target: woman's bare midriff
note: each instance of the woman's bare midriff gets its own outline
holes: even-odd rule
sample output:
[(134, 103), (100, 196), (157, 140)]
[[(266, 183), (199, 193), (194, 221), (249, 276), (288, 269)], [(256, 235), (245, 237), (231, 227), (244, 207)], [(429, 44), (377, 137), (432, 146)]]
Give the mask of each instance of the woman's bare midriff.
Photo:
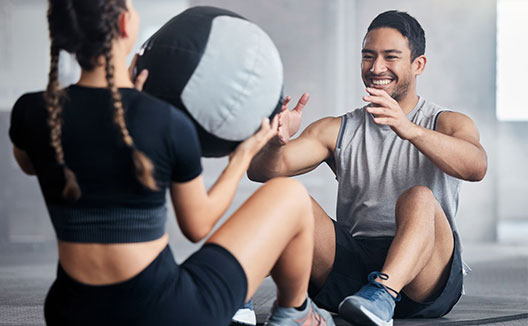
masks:
[(90, 285), (107, 285), (122, 282), (130, 279), (137, 275), (149, 265), (160, 253), (168, 245), (168, 235), (166, 232), (161, 238), (152, 241), (135, 243), (106, 244), (88, 243), (79, 243), (58, 241), (58, 246), (59, 260), (62, 267), (69, 276), (82, 283)]

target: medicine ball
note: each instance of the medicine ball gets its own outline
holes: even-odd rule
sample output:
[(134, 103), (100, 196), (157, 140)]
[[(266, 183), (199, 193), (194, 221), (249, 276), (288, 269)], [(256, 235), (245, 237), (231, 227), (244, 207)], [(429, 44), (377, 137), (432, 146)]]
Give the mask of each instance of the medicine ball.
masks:
[(137, 62), (136, 71), (149, 69), (149, 76), (144, 86), (144, 91), (170, 103), (190, 116), (194, 122), (198, 132), (202, 149), (202, 155), (206, 157), (217, 157), (227, 155), (242, 141), (250, 136), (258, 130), (263, 119), (267, 117), (271, 118), (280, 111), (282, 104), (283, 72), (282, 63), (277, 49), (268, 35), (255, 24), (230, 11), (213, 7), (195, 7), (185, 11), (171, 19), (146, 41), (141, 48)]

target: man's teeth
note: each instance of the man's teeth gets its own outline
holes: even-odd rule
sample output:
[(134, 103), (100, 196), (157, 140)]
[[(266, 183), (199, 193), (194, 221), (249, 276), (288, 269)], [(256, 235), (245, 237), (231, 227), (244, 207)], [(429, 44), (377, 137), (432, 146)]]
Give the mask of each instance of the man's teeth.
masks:
[(372, 80), (372, 83), (375, 85), (386, 85), (390, 83), (392, 81), (387, 79), (385, 80)]

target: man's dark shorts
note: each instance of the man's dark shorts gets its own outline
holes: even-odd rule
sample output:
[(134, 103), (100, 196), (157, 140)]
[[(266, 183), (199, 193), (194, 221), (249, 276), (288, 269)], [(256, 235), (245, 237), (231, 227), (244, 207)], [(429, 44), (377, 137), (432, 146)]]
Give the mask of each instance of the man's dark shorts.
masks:
[[(315, 303), (320, 307), (336, 313), (338, 306), (344, 298), (357, 292), (367, 281), (368, 274), (373, 271), (380, 271), (384, 263), (392, 238), (387, 237), (377, 238), (364, 238), (352, 237), (344, 227), (334, 222), (336, 238), (336, 253), (334, 265), (323, 287), (317, 293), (311, 288), (309, 292)], [(394, 318), (433, 318), (440, 317), (448, 313), (461, 297), (463, 283), (462, 264), (458, 236), (454, 232), (454, 251), (450, 264), (450, 274), (445, 287), (426, 302), (414, 302), (401, 291), (402, 299), (396, 306)]]

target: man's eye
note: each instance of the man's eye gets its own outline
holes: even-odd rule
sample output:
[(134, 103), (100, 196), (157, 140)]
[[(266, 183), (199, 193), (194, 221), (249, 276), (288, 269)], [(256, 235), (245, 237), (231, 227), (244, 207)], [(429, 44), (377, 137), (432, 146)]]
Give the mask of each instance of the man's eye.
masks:
[(386, 58), (389, 60), (393, 60), (399, 58), (396, 56), (387, 56)]
[(363, 58), (365, 60), (369, 60), (373, 58), (372, 56), (368, 55), (364, 55)]

